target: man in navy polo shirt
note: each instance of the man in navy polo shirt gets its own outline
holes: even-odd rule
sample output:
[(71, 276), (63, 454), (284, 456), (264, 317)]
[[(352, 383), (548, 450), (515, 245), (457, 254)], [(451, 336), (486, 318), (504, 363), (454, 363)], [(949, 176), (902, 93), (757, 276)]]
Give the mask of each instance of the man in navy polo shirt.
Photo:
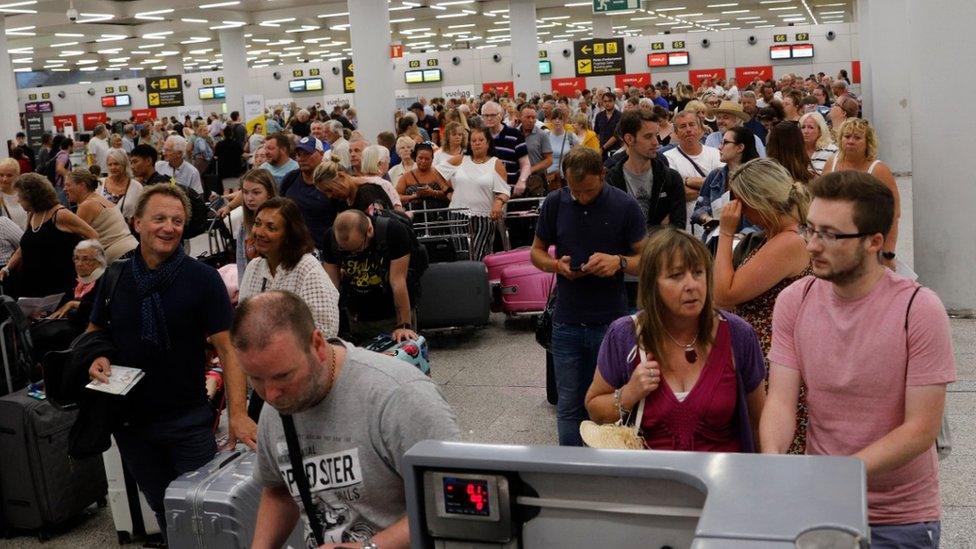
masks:
[(299, 168), (285, 175), (281, 182), (280, 189), (281, 196), (293, 200), (298, 206), (315, 243), (317, 250), (324, 250), (327, 243), (325, 236), (327, 230), (332, 226), (337, 214), (336, 208), (332, 201), (314, 186), (312, 176), (316, 167), (321, 163), (323, 156), (323, 144), (313, 136), (307, 136), (300, 139), (296, 148), (296, 157)]
[[(598, 351), (607, 327), (614, 320), (629, 313), (623, 274), (636, 275), (647, 232), (645, 220), (637, 201), (626, 192), (604, 183), (601, 155), (589, 148), (577, 147), (563, 157), (563, 168), (568, 186), (549, 194), (541, 209), (531, 253), (532, 264), (543, 271), (557, 273), (557, 293), (552, 332), (552, 347), (558, 396), (557, 424), (559, 445), (582, 446), (578, 425), (585, 417), (584, 396), (594, 376)], [(557, 260), (548, 255), (548, 246), (555, 244)]]

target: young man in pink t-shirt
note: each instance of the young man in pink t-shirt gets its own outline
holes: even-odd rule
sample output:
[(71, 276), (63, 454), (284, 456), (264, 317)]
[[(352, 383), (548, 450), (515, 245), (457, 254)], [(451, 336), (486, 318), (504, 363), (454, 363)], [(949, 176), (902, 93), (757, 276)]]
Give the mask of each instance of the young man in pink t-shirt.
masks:
[(938, 547), (941, 509), (935, 441), (940, 428), (947, 384), (956, 379), (949, 321), (943, 305), (934, 292), (896, 274), (882, 264), (882, 244), (894, 218), (895, 204), (891, 191), (871, 175), (846, 170), (826, 175), (809, 185), (813, 199), (801, 234), (806, 238), (814, 275), (796, 282), (779, 294), (774, 311), (768, 395), (760, 426), (760, 443), (764, 453), (786, 453), (793, 438), (796, 407), (801, 381), (806, 384), (809, 419), (807, 453), (813, 455), (855, 456), (864, 462), (867, 478), (869, 520), (873, 548)]

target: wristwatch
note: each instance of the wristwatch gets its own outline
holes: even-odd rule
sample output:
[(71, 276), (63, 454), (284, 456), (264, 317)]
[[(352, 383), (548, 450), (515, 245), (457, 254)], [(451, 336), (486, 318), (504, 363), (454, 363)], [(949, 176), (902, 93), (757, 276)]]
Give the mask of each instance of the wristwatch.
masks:
[(373, 540), (363, 541), (361, 549), (379, 549), (379, 546), (372, 541)]
[(628, 265), (628, 262), (626, 257), (622, 255), (618, 255), (619, 259), (619, 266), (621, 271), (625, 271)]

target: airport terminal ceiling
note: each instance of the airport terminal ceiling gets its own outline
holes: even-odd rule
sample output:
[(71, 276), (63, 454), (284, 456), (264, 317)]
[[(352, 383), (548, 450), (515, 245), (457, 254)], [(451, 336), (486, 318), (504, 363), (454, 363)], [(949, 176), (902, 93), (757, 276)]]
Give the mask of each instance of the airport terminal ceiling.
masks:
[[(112, 73), (136, 71), (147, 76), (162, 74), (177, 56), (181, 59), (183, 72), (221, 70), (219, 30), (242, 27), (246, 38), (248, 64), (252, 67), (324, 61), (351, 56), (347, 2), (315, 2), (307, 0), (149, 0), (126, 1), (96, 0), (14, 0), (0, 3), (0, 14), (5, 14), (6, 36), (15, 72), (87, 72), (99, 80)], [(855, 0), (681, 0), (643, 1), (639, 9), (614, 13), (611, 25), (616, 37), (758, 28), (853, 21)], [(391, 43), (402, 43), (407, 53), (435, 52), (450, 49), (485, 48), (509, 45), (508, 0), (390, 0)], [(593, 0), (535, 0), (540, 42), (583, 39), (592, 36)]]

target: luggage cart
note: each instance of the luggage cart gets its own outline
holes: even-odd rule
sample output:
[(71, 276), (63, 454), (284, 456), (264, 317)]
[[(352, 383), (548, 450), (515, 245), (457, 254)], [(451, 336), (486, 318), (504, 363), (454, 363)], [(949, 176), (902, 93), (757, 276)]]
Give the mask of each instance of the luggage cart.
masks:
[[(510, 221), (524, 220), (533, 227), (533, 235), (535, 224), (538, 218), (540, 209), (545, 197), (530, 197), (528, 198), (515, 198), (511, 199), (506, 203), (504, 214), (496, 223), (497, 229), (500, 233), (503, 250), (508, 251), (512, 249), (511, 240), (508, 227)], [(531, 242), (521, 244), (530, 246)]]
[[(471, 211), (467, 208), (437, 208), (408, 210), (412, 217), (414, 230), (419, 242), (423, 243), (428, 249), (428, 255), (432, 263), (459, 260), (469, 260), (473, 236), (467, 214)], [(448, 242), (454, 249), (445, 255), (453, 255), (453, 258), (446, 258), (443, 250)]]

